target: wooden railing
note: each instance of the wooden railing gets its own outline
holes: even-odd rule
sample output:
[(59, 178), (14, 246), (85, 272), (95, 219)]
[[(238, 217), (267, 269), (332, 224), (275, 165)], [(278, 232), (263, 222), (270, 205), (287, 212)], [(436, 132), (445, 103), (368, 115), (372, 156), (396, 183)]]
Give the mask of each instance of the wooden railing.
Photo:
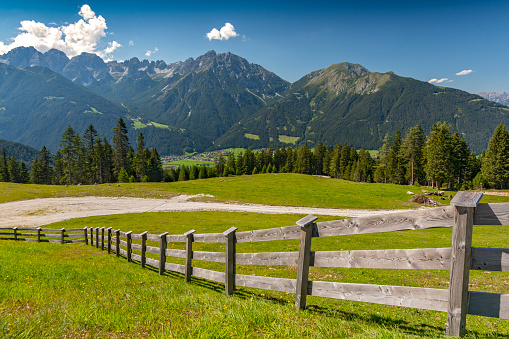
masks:
[[(225, 291), (229, 296), (239, 286), (294, 293), (296, 309), (305, 309), (307, 295), (447, 312), (447, 334), (458, 336), (465, 335), (466, 314), (509, 319), (509, 294), (503, 294), (468, 291), (469, 270), (496, 271), (509, 271), (509, 249), (475, 248), (471, 247), (473, 225), (509, 225), (509, 203), (479, 204), (482, 193), (458, 192), (450, 206), (430, 209), (316, 223), (317, 218), (311, 215), (299, 220), (295, 226), (240, 232), (234, 227), (222, 233), (196, 234), (194, 230), (178, 235), (123, 232), (109, 228), (87, 228), (80, 230), (85, 242), (112, 253), (125, 256), (128, 261), (137, 260), (142, 266), (149, 265), (158, 268), (160, 274), (170, 271), (183, 273), (187, 282), (193, 276), (226, 284)], [(443, 248), (332, 251), (311, 251), (311, 238), (425, 229), (437, 227), (453, 227), (451, 247)], [(438, 270), (450, 270), (449, 289), (442, 289), (318, 281), (308, 280), (310, 266), (321, 267)], [(242, 243), (279, 240), (300, 239), (299, 252), (236, 253), (236, 244)], [(236, 274), (236, 265), (270, 265), (297, 266), (297, 279), (277, 278)], [(193, 243), (225, 243), (225, 252), (193, 251)], [(191, 264), (194, 259), (225, 264), (224, 272), (195, 267)], [(185, 250), (169, 249), (167, 243), (185, 243)], [(184, 265), (167, 262), (167, 257), (186, 259)], [(65, 239), (64, 233), (77, 230), (50, 230), (60, 232), (61, 240)], [(21, 240), (22, 233), (14, 232), (14, 239)], [(159, 259), (147, 258), (147, 253), (155, 254)], [(157, 242), (159, 246), (148, 246), (147, 241)], [(46, 230), (38, 229), (39, 233)]]
[[(20, 240), (38, 242), (68, 243), (75, 243), (86, 242), (86, 232), (82, 229), (67, 229), (61, 228), (61, 229), (31, 228), (19, 228), (16, 227), (12, 228), (0, 228), (0, 239), (5, 240)], [(85, 238), (83, 239), (75, 239), (78, 238)]]

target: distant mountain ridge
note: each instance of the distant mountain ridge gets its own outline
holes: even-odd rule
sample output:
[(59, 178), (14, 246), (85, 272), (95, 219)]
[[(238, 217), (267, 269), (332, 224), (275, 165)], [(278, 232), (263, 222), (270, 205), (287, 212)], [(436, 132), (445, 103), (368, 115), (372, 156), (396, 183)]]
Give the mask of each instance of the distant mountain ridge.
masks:
[(12, 78), (0, 76), (0, 137), (25, 143), (40, 148), (43, 143), (54, 150), (66, 124), (72, 124), (80, 133), (89, 122), (105, 130), (101, 134), (109, 138), (119, 116), (127, 121), (131, 140), (135, 140), (137, 134), (143, 130), (147, 147), (157, 147), (161, 155), (230, 147), (264, 147), (282, 145), (301, 145), (307, 142), (311, 147), (319, 141), (329, 144), (346, 143), (356, 147), (379, 148), (385, 134), (407, 129), (421, 123), (426, 133), (436, 121), (446, 121), (466, 139), (472, 149), (479, 153), (485, 148), (494, 129), (500, 123), (509, 124), (509, 108), (466, 92), (398, 76), (392, 72), (382, 73), (371, 72), (359, 64), (340, 63), (309, 73), (292, 84), (262, 67), (234, 54), (210, 51), (201, 56), (173, 63), (137, 59), (105, 62), (97, 55), (84, 53), (71, 59), (57, 49), (41, 53), (31, 47), (20, 47), (0, 56), (0, 72), (10, 73)]
[(479, 92), (478, 95), (488, 100), (496, 102), (505, 105), (509, 105), (509, 93), (505, 92), (501, 93), (489, 92)]

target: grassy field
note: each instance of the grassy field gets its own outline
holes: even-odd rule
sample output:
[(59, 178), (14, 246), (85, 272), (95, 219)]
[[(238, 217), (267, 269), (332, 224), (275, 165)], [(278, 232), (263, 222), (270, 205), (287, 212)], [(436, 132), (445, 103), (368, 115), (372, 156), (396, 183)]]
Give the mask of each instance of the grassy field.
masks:
[[(299, 312), (293, 309), (294, 294), (243, 288), (237, 289), (233, 298), (223, 295), (223, 285), (195, 278), (186, 285), (181, 274), (170, 273), (160, 277), (152, 268), (143, 269), (136, 263), (131, 263), (90, 246), (79, 244), (39, 244), (24, 242), (0, 241), (0, 338), (129, 338), (138, 337), (161, 338), (397, 338), (445, 338), (446, 313), (312, 297), (308, 297), (308, 310)], [(103, 216), (71, 220), (50, 225), (55, 228), (100, 227), (115, 227), (125, 231), (159, 233), (166, 231), (176, 235), (193, 228), (199, 233), (223, 231), (232, 226), (239, 227), (239, 231), (291, 225), (302, 216), (212, 212), (182, 213), (153, 213)], [(313, 239), (312, 250), (333, 250), (444, 247), (450, 246), (451, 228)], [(311, 268), (310, 280), (318, 280), (443, 288), (447, 288), (449, 271), (441, 271)], [(473, 316), (467, 316), (467, 338), (503, 338), (509, 336), (509, 321)], [(470, 290), (509, 293), (509, 277), (508, 273), (472, 271)], [(501, 236), (509, 230), (502, 226), (475, 226), (473, 246), (508, 248), (509, 238)], [(298, 240), (238, 244), (238, 252), (297, 251)], [(260, 266), (238, 266), (238, 273), (295, 278), (296, 268)], [(195, 250), (223, 251), (223, 247), (217, 244), (195, 244)], [(194, 261), (193, 265), (211, 269), (224, 270), (223, 264)], [(168, 244), (172, 248), (183, 248), (182, 244)], [(320, 220), (330, 220), (334, 217), (320, 217)]]
[[(225, 202), (256, 203), (272, 205), (319, 207), (332, 208), (390, 209), (411, 208), (416, 208), (420, 205), (409, 202), (410, 196), (407, 192), (421, 193), (421, 188), (407, 186), (384, 184), (368, 184), (296, 174), (261, 174), (250, 176), (238, 176), (223, 178), (217, 178), (169, 183), (132, 183), (72, 186), (37, 185), (27, 184), (0, 183), (0, 203), (4, 202), (49, 197), (89, 196), (163, 198), (167, 199), (180, 194), (209, 194), (215, 197), (206, 200)], [(493, 196), (486, 195), (481, 202), (509, 202), (509, 197)], [(438, 200), (445, 205), (449, 205), (449, 199)], [(453, 194), (456, 192), (446, 192), (446, 195)]]

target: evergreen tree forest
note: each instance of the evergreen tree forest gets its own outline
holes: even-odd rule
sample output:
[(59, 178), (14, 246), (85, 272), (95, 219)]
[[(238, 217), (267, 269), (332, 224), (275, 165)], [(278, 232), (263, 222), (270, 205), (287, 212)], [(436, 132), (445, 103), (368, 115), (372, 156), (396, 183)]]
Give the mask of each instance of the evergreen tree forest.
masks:
[(365, 149), (357, 150), (347, 144), (325, 145), (319, 141), (313, 149), (306, 144), (295, 149), (283, 146), (255, 151), (249, 148), (238, 154), (231, 153), (227, 156), (216, 156), (214, 166), (182, 166), (163, 171), (160, 156), (155, 148), (149, 150), (145, 145), (143, 134), (139, 134), (136, 143), (136, 150), (130, 145), (124, 121), (120, 118), (115, 128), (112, 145), (106, 138), (99, 137), (93, 125), (89, 126), (82, 137), (69, 125), (61, 137), (60, 148), (54, 156), (44, 146), (28, 169), (25, 163), (12, 156), (7, 155), (5, 149), (0, 150), (0, 181), (6, 182), (67, 185), (122, 182), (166, 182), (202, 179), (220, 176), (249, 175), (268, 173), (295, 173), (324, 176), (357, 182), (431, 186), (437, 189), (468, 189), (481, 187), (492, 188), (509, 188), (509, 133), (501, 123), (494, 132), (487, 149), (479, 157), (472, 153), (463, 137), (453, 132), (450, 125), (440, 122), (434, 124), (429, 135), (425, 136), (420, 125), (410, 128), (404, 136), (400, 131), (386, 135), (378, 155), (374, 157)]
[(137, 151), (135, 152), (129, 143), (124, 121), (120, 118), (114, 130), (113, 146), (105, 137), (100, 137), (93, 125), (89, 125), (82, 137), (69, 125), (61, 136), (60, 149), (53, 156), (45, 146), (44, 146), (33, 161), (28, 172), (26, 164), (21, 162), (14, 156), (8, 156), (3, 148), (0, 153), (0, 181), (20, 183), (49, 184), (74, 185), (79, 184), (95, 184), (119, 182), (159, 182), (163, 180), (162, 162), (156, 148), (150, 150), (145, 147), (143, 134), (140, 133), (137, 142)]

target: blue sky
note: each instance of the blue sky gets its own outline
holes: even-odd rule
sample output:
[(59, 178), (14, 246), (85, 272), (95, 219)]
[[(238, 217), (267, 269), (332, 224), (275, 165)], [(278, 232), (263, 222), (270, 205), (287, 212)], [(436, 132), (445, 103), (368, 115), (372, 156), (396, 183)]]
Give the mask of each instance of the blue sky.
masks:
[[(0, 37), (4, 50), (12, 47), (13, 39), (23, 32), (19, 30), (22, 21), (29, 20), (55, 28), (68, 26), (91, 16), (78, 14), (84, 4), (89, 5), (96, 17), (103, 16), (106, 36), (97, 39), (95, 51), (99, 52), (110, 46), (114, 50), (109, 56), (119, 60), (133, 58), (173, 62), (201, 55), (212, 49), (218, 52), (232, 52), (264, 67), (289, 81), (295, 81), (309, 72), (343, 61), (358, 63), (375, 72), (392, 71), (399, 75), (426, 81), (436, 79), (440, 84), (472, 92), (509, 92), (508, 36), (509, 32), (509, 1), (428, 1), (424, 2), (392, 1), (318, 1), (294, 2), (280, 1), (238, 2), (202, 1), (72, 1), (26, 1), (18, 3), (12, 1), (0, 3)], [(231, 22), (237, 35), (223, 40), (208, 39), (207, 34), (215, 28), (219, 30), (226, 24)], [(462, 71), (469, 74), (456, 75)], [(113, 41), (123, 46), (112, 45)], [(147, 51), (153, 52), (147, 57)]]

